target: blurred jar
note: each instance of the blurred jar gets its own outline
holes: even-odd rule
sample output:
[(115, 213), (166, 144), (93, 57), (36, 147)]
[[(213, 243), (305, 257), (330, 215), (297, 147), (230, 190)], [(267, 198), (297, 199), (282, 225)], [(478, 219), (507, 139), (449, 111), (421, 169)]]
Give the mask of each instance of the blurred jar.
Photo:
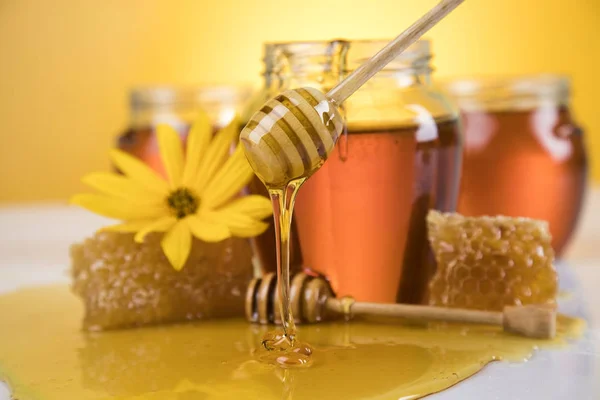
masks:
[(130, 116), (128, 129), (120, 135), (117, 143), (119, 148), (141, 159), (160, 172), (164, 172), (160, 158), (154, 129), (157, 124), (166, 123), (175, 128), (185, 140), (190, 125), (195, 119), (201, 110), (207, 114), (212, 122), (215, 132), (229, 123), (245, 104), (250, 95), (250, 90), (246, 88), (230, 86), (200, 87), (189, 87), (163, 86), (161, 87), (142, 87), (132, 90), (130, 94)]
[(469, 216), (490, 215), (524, 216), (548, 221), (553, 238), (552, 243), (557, 255), (561, 254), (574, 231), (581, 208), (586, 185), (587, 160), (582, 131), (575, 122), (569, 106), (570, 96), (570, 85), (568, 79), (558, 76), (541, 75), (509, 78), (471, 79), (457, 80), (445, 84), (448, 93), (455, 99), (461, 111), (465, 137), (465, 147), (462, 180), (458, 211)]
[[(294, 217), (300, 244), (304, 267), (326, 275), (338, 295), (351, 295), (362, 301), (419, 303), (424, 300), (427, 284), (434, 271), (427, 240), (426, 215), (430, 208), (453, 212), (457, 198), (461, 156), (461, 139), (455, 115), (442, 95), (430, 87), (429, 42), (420, 41), (391, 63), (344, 103), (344, 110), (347, 120), (347, 130), (323, 167), (304, 184), (299, 193)], [(250, 111), (255, 111), (269, 98), (288, 88), (311, 86), (326, 92), (383, 46), (385, 41), (336, 41), (332, 42), (282, 43), (267, 44), (265, 50), (265, 88), (255, 100)], [(267, 249), (274, 248), (272, 237)]]

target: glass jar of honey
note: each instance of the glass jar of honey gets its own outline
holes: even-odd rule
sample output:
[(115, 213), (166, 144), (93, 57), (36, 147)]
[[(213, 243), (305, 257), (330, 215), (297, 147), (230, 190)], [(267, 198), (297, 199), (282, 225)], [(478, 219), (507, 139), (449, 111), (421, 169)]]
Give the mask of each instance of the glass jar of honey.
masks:
[[(443, 95), (433, 89), (430, 83), (430, 45), (428, 41), (419, 41), (387, 66), (344, 103), (343, 110), (346, 120), (345, 131), (323, 167), (304, 183), (299, 192), (295, 208), (295, 232), (298, 237), (303, 268), (326, 276), (338, 296), (349, 295), (361, 301), (418, 303), (424, 301), (428, 282), (435, 269), (427, 241), (426, 216), (429, 210), (454, 211), (457, 200), (461, 159), (461, 137), (456, 115)], [(248, 116), (267, 100), (285, 89), (310, 86), (326, 92), (387, 43), (383, 41), (332, 41), (334, 42), (272, 43), (265, 46), (265, 88), (252, 103)], [(261, 245), (265, 252), (274, 251), (273, 235)], [(262, 186), (257, 181), (255, 191)]]
[(548, 221), (553, 238), (552, 244), (557, 255), (561, 254), (573, 232), (580, 212), (586, 185), (587, 160), (582, 131), (574, 119), (569, 104), (570, 85), (567, 78), (559, 76), (540, 75), (505, 78), (471, 79), (456, 80), (443, 85), (456, 101), (460, 109), (464, 128), (465, 146), (461, 190), (458, 211), (468, 216), (491, 215), (524, 216)]
[(185, 140), (190, 125), (201, 110), (207, 114), (211, 120), (215, 131), (228, 124), (241, 109), (249, 98), (250, 90), (246, 88), (230, 86), (200, 87), (187, 87), (163, 86), (161, 87), (142, 87), (132, 90), (130, 94), (130, 115), (128, 129), (118, 137), (117, 144), (118, 148), (136, 156), (150, 165), (158, 171), (162, 172), (163, 168), (159, 155), (154, 128), (157, 124), (164, 123), (168, 124), (175, 128)]

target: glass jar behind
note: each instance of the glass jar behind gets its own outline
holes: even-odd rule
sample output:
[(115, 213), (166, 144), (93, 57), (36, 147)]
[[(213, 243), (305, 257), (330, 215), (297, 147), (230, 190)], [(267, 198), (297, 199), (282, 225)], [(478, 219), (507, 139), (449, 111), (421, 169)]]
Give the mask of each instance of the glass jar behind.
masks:
[(463, 174), (458, 210), (465, 215), (493, 215), (524, 216), (548, 221), (553, 238), (552, 244), (557, 255), (561, 254), (573, 232), (580, 212), (586, 184), (587, 161), (582, 132), (574, 120), (569, 107), (570, 86), (568, 79), (558, 76), (541, 75), (507, 78), (467, 79), (448, 82), (445, 86), (450, 95), (455, 98), (461, 110), (465, 139)]
[(187, 87), (164, 86), (160, 87), (140, 87), (132, 90), (130, 94), (130, 117), (128, 129), (119, 136), (117, 145), (121, 149), (140, 158), (159, 172), (163, 172), (163, 167), (159, 157), (154, 128), (157, 124), (164, 123), (171, 125), (185, 138), (190, 125), (201, 110), (207, 114), (211, 120), (215, 131), (229, 123), (245, 104), (249, 97), (251, 91), (246, 88), (230, 86), (198, 87)]
[[(431, 209), (454, 211), (458, 189), (461, 155), (461, 140), (455, 115), (442, 95), (430, 87), (429, 42), (421, 40), (410, 48), (347, 100), (343, 107), (346, 118), (346, 134), (342, 136), (326, 163), (301, 187), (296, 205), (295, 219), (304, 267), (327, 276), (338, 295), (351, 295), (361, 301), (420, 303), (425, 300), (426, 288), (434, 268), (427, 241), (426, 214)], [(252, 112), (268, 98), (287, 88), (310, 86), (326, 92), (384, 45), (385, 41), (336, 41), (332, 42), (278, 43), (266, 45), (265, 91), (256, 99)]]

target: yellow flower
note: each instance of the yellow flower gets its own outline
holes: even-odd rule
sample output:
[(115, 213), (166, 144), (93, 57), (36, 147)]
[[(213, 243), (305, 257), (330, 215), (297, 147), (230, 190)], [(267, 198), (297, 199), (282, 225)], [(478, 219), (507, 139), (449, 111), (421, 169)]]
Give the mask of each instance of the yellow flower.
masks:
[(193, 125), (188, 137), (186, 154), (184, 156), (183, 145), (176, 131), (168, 125), (157, 126), (157, 140), (167, 179), (163, 178), (140, 160), (119, 150), (111, 150), (110, 157), (113, 163), (124, 175), (113, 173), (94, 173), (83, 178), (84, 183), (101, 193), (95, 194), (80, 194), (73, 197), (71, 202), (98, 214), (124, 221), (119, 224), (107, 227), (102, 230), (135, 233), (136, 242), (142, 242), (149, 232), (165, 232), (161, 245), (166, 257), (175, 269), (180, 270), (188, 258), (191, 246), (192, 235), (206, 242), (217, 242), (233, 236), (250, 237), (261, 234), (269, 225), (261, 221), (272, 213), (270, 201), (265, 197), (254, 195), (239, 197), (239, 193), (252, 177), (253, 173), (239, 144), (230, 157), (230, 147), (238, 133), (236, 120), (213, 136), (211, 126), (205, 115), (201, 115)]

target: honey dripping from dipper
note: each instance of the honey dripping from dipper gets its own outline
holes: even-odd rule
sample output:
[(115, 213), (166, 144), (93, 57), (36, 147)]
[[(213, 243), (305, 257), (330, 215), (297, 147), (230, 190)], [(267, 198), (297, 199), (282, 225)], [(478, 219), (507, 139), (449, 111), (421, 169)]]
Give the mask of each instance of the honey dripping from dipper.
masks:
[(290, 232), (295, 198), (303, 182), (311, 176), (326, 161), (343, 129), (343, 120), (336, 106), (319, 91), (311, 88), (305, 88), (285, 92), (265, 104), (260, 111), (255, 114), (240, 135), (248, 159), (254, 171), (267, 188), (272, 202), (276, 237), (278, 298), (279, 315), (283, 326), (283, 332), (278, 331), (266, 333), (262, 343), (267, 352), (265, 359), (286, 367), (310, 365), (312, 350), (310, 346), (296, 340), (295, 316), (290, 303)]
[(397, 56), (455, 8), (465, 0), (443, 0), (366, 62), (356, 69), (326, 94), (312, 88), (303, 88), (286, 91), (266, 103), (250, 120), (240, 134), (240, 140), (244, 146), (247, 159), (255, 173), (267, 187), (273, 204), (277, 255), (277, 270), (279, 289), (279, 307), (284, 334), (268, 334), (263, 341), (264, 347), (270, 352), (269, 359), (275, 357), (275, 362), (283, 366), (309, 365), (311, 351), (309, 346), (296, 343), (296, 332), (293, 312), (290, 306), (289, 235), (295, 198), (302, 183), (321, 167), (331, 153), (343, 129), (344, 121), (337, 107)]

